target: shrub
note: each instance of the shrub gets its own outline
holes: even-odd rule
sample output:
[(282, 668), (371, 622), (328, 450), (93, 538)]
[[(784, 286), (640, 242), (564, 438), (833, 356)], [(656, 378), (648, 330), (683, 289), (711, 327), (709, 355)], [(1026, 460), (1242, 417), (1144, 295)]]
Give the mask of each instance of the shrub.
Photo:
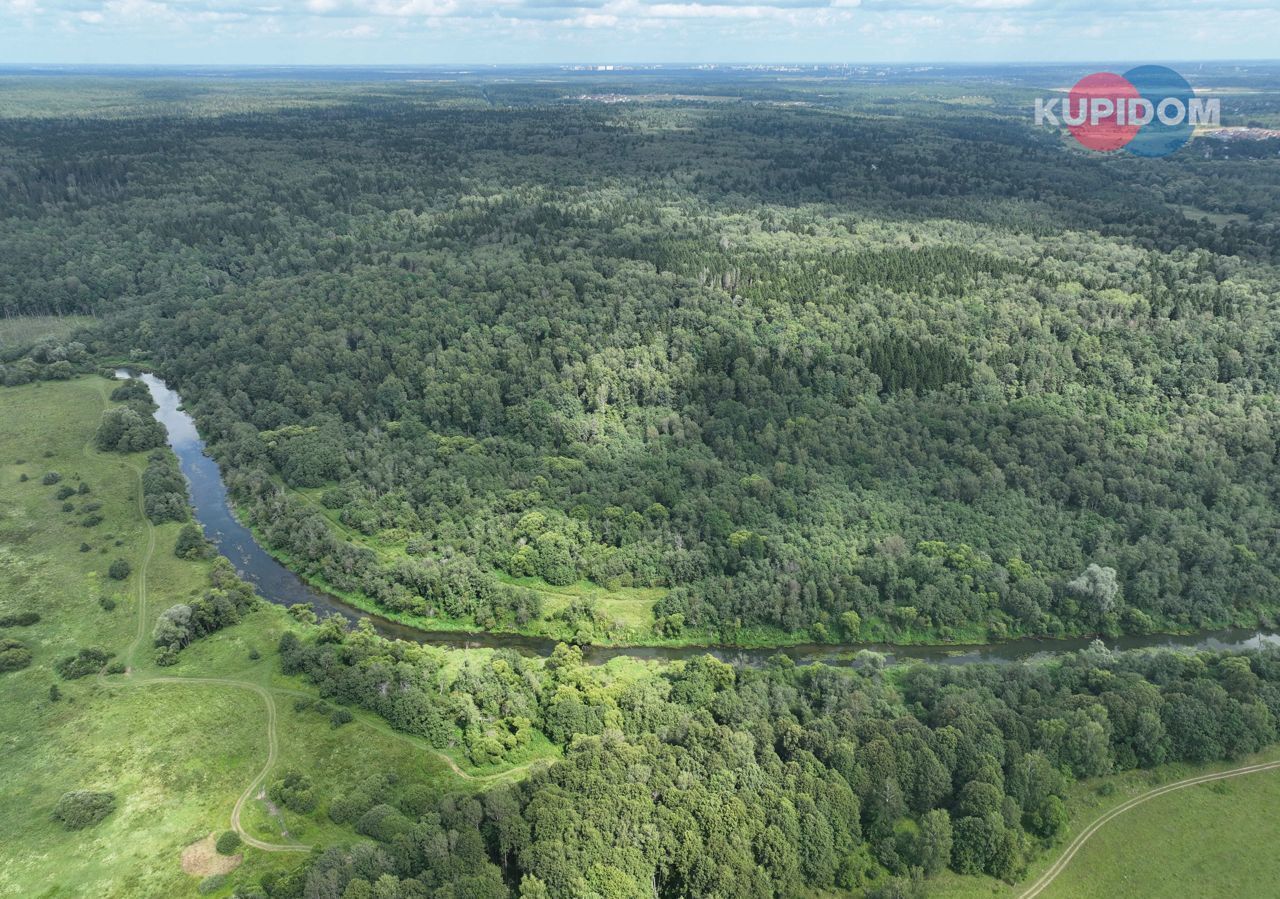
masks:
[(129, 577), (132, 570), (130, 563), (126, 560), (122, 559), (117, 559), (111, 563), (108, 572), (109, 577), (115, 580), (123, 580)]
[(63, 485), (55, 494), (57, 500), (61, 501), (66, 500), (70, 497), (76, 494), (76, 489), (68, 485)]
[(26, 667), (31, 664), (32, 656), (30, 652), (21, 642), (8, 638), (0, 638), (0, 672), (6, 672), (18, 670)]
[(225, 885), (227, 878), (225, 874), (213, 874), (200, 881), (197, 890), (200, 895), (206, 895), (218, 891)]
[(333, 728), (338, 728), (353, 721), (353, 715), (347, 708), (336, 708), (330, 716), (330, 721)]
[(54, 808), (52, 816), (68, 830), (78, 830), (95, 824), (106, 818), (115, 808), (115, 796), (111, 793), (80, 790), (64, 793)]
[(261, 658), (261, 654), (257, 648), (250, 648), (248, 656), (251, 661), (256, 661)]
[(78, 550), (82, 553), (90, 552), (92, 548), (88, 543), (82, 542)]
[(65, 513), (69, 513), (74, 511), (75, 507), (73, 503), (69, 502), (64, 502), (61, 507), (61, 511)]
[(33, 611), (25, 611), (2, 616), (0, 616), (0, 627), (30, 626), (40, 621), (40, 613)]
[(98, 602), (101, 608), (106, 611), (113, 611), (116, 607), (116, 601), (111, 597), (104, 596), (99, 599)]
[(80, 495), (86, 495), (90, 493), (91, 489), (88, 484), (84, 482), (79, 482), (76, 492)]
[(226, 855), (233, 855), (241, 845), (242, 841), (240, 835), (234, 831), (229, 830), (224, 832), (217, 838), (216, 845), (216, 850), (219, 854)]
[(27, 482), (30, 479), (28, 474), (24, 472), (24, 473), (20, 474), (19, 481), (23, 483)]
[(95, 527), (104, 520), (102, 516), (96, 514), (92, 514), (85, 517), (81, 522), (84, 527), (88, 528)]
[(304, 814), (313, 811), (316, 805), (316, 799), (311, 779), (297, 772), (289, 771), (280, 779), (271, 784), (268, 793), (271, 800), (292, 810)]
[(55, 664), (55, 669), (60, 676), (67, 680), (77, 679), (96, 672), (102, 669), (110, 658), (111, 654), (100, 648), (90, 647), (80, 649), (75, 655), (66, 657)]
[(51, 702), (56, 702), (60, 701), (62, 694), (60, 689), (56, 683), (50, 685), (48, 695)]
[(189, 522), (180, 530), (175, 547), (175, 555), (179, 558), (193, 560), (204, 558), (209, 554), (209, 545), (199, 527)]
[(95, 436), (96, 447), (104, 451), (133, 452), (151, 449), (163, 445), (165, 437), (164, 427), (152, 417), (147, 410), (128, 406), (121, 408), (110, 409), (103, 413), (101, 423)]
[(61, 479), (61, 475), (54, 471), (50, 471), (43, 476), (42, 480), (42, 484), (46, 486), (51, 486), (58, 483)]

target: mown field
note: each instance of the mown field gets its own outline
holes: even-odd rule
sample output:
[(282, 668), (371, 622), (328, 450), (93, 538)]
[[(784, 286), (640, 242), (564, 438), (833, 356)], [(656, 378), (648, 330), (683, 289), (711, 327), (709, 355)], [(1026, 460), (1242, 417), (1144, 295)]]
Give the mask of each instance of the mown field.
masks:
[[(149, 641), (157, 612), (205, 589), (209, 563), (179, 560), (172, 552), (179, 524), (149, 527), (138, 507), (139, 478), (145, 457), (100, 453), (90, 441), (113, 385), (103, 378), (90, 377), (0, 390), (0, 616), (33, 611), (41, 616), (34, 625), (0, 628), (0, 637), (18, 640), (32, 652), (30, 666), (0, 675), (0, 896), (168, 897), (198, 894), (202, 878), (184, 873), (180, 861), (184, 846), (228, 828), (232, 807), (267, 761), (267, 718), (263, 700), (251, 687), (266, 687), (277, 709), (278, 760), (267, 781), (287, 770), (307, 775), (317, 786), (319, 803), (313, 814), (275, 813), (255, 797), (245, 805), (242, 822), (248, 834), (271, 843), (317, 845), (359, 837), (328, 819), (331, 800), (370, 774), (391, 773), (429, 793), (476, 789), (505, 772), (453, 773), (449, 759), (364, 713), (339, 729), (313, 708), (295, 709), (298, 700), (317, 699), (316, 691), (280, 674), (275, 648), (283, 630), (299, 626), (280, 608), (264, 605), (242, 622), (184, 649), (176, 667), (156, 668)], [(50, 817), (62, 793), (82, 789), (113, 792), (117, 809), (98, 825), (70, 833)], [(82, 647), (102, 647), (129, 664), (129, 673), (63, 680), (54, 664)], [(252, 881), (271, 868), (295, 866), (306, 853), (243, 850), (244, 865), (210, 895), (228, 895), (236, 883)], [(154, 682), (158, 676), (218, 678), (221, 684)], [(119, 582), (106, 573), (117, 558), (129, 562), (133, 572)], [(58, 488), (88, 484), (88, 492), (58, 500)], [(91, 528), (82, 525), (90, 503), (102, 520)], [(49, 471), (61, 475), (57, 484), (42, 483)], [(540, 745), (523, 763), (550, 750)]]

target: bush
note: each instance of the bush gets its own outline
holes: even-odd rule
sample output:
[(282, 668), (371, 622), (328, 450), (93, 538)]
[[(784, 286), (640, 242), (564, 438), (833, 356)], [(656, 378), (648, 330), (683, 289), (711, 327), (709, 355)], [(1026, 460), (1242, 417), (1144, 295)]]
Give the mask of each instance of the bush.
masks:
[(97, 602), (104, 611), (113, 611), (116, 607), (116, 601), (111, 597), (103, 596)]
[(77, 679), (94, 673), (102, 669), (110, 658), (111, 654), (100, 648), (89, 647), (80, 649), (75, 655), (66, 657), (55, 664), (55, 669), (60, 676), (67, 680)]
[(88, 543), (82, 542), (78, 550), (82, 553), (90, 552), (92, 548)]
[(88, 528), (95, 527), (105, 519), (100, 515), (92, 514), (85, 517), (82, 521), (82, 526)]
[(110, 409), (103, 413), (101, 423), (95, 436), (96, 447), (102, 451), (132, 452), (146, 450), (161, 446), (165, 440), (165, 431), (163, 426), (151, 416), (148, 410), (131, 406)]
[(339, 708), (334, 710), (330, 717), (331, 726), (336, 729), (346, 724), (350, 723), (353, 719), (352, 713), (346, 708)]
[(80, 790), (64, 793), (54, 808), (52, 815), (66, 830), (78, 830), (95, 824), (106, 818), (115, 808), (115, 796), (111, 793)]
[(229, 830), (224, 832), (217, 838), (216, 845), (216, 850), (219, 854), (226, 855), (232, 855), (239, 849), (242, 843), (240, 835), (234, 831)]
[(64, 502), (61, 507), (61, 511), (65, 513), (69, 513), (74, 511), (75, 507), (73, 503), (69, 502)]
[(76, 494), (76, 489), (68, 485), (63, 485), (55, 494), (57, 500), (63, 501)]
[(123, 580), (129, 577), (132, 570), (130, 563), (126, 560), (122, 559), (117, 559), (111, 563), (108, 572), (109, 577), (115, 580)]
[(30, 626), (40, 621), (40, 613), (33, 611), (25, 611), (2, 616), (0, 616), (0, 627)]
[(42, 476), (42, 484), (46, 486), (51, 486), (61, 481), (61, 475), (55, 471), (51, 471)]
[(21, 643), (9, 638), (0, 638), (0, 672), (6, 672), (18, 670), (26, 667), (31, 664), (32, 658), (31, 652)]
[(189, 522), (180, 530), (175, 547), (175, 555), (179, 558), (190, 560), (202, 559), (209, 555), (209, 545), (199, 527)]
[(205, 895), (216, 892), (222, 888), (226, 883), (227, 878), (225, 874), (213, 874), (200, 881), (197, 890), (200, 895)]
[(268, 793), (271, 800), (293, 811), (305, 814), (313, 811), (316, 805), (315, 793), (310, 777), (291, 771), (284, 774), (283, 778), (271, 784)]
[(28, 473), (24, 473), (20, 474), (19, 478), (19, 482), (24, 483), (30, 480)]

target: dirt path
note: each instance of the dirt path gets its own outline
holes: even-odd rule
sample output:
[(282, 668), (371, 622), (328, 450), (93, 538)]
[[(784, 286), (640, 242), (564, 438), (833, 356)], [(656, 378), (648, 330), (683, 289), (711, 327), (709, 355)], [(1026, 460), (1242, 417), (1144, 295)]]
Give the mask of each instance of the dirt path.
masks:
[[(246, 804), (264, 784), (278, 758), (277, 707), (271, 689), (254, 683), (224, 678), (189, 676), (141, 676), (133, 674), (137, 653), (148, 641), (147, 627), (149, 622), (147, 575), (156, 547), (156, 528), (146, 515), (142, 480), (143, 470), (130, 462), (122, 462), (137, 480), (137, 508), (147, 532), (147, 545), (138, 571), (137, 588), (137, 631), (123, 658), (126, 668), (124, 679), (108, 680), (105, 671), (98, 674), (98, 682), (103, 685), (196, 684), (226, 687), (251, 691), (263, 702), (267, 715), (267, 757), (265, 763), (237, 800), (231, 812), (230, 825), (246, 845), (268, 852), (310, 852), (312, 847), (306, 845), (270, 843), (254, 837), (243, 828), (242, 815)], [(410, 742), (417, 748), (441, 759), (458, 778), (475, 781), (493, 780), (519, 774), (537, 762), (531, 762), (491, 775), (472, 775), (463, 770), (451, 757), (411, 735), (396, 731), (382, 722), (370, 721), (362, 716), (357, 720), (363, 725)], [(86, 456), (95, 452), (92, 434), (82, 450)], [(278, 692), (313, 698), (311, 694), (280, 688)], [(100, 390), (103, 407), (108, 406), (105, 387)]]
[(1022, 893), (1019, 899), (1033, 899), (1047, 889), (1089, 839), (1101, 828), (1114, 818), (1156, 797), (1185, 788), (1214, 781), (1280, 768), (1280, 760), (1267, 763), (1253, 764), (1225, 771), (1197, 776), (1158, 787), (1130, 799), (1098, 817), (1068, 845), (1059, 859)]
[[(138, 572), (137, 609), (138, 626), (134, 639), (124, 654), (127, 680), (108, 681), (104, 672), (99, 672), (98, 679), (101, 684), (124, 684), (135, 686), (161, 683), (168, 684), (200, 684), (222, 686), (253, 691), (263, 701), (267, 714), (267, 758), (264, 765), (235, 803), (230, 818), (231, 829), (238, 833), (244, 843), (264, 851), (277, 852), (294, 851), (309, 852), (312, 847), (298, 844), (287, 845), (265, 842), (249, 834), (242, 826), (241, 817), (245, 804), (264, 781), (275, 764), (278, 754), (278, 743), (276, 731), (277, 711), (274, 700), (267, 688), (248, 682), (222, 678), (200, 677), (156, 676), (144, 677), (131, 675), (137, 652), (147, 641), (148, 605), (147, 575), (156, 547), (156, 528), (146, 514), (141, 470), (131, 463), (123, 463), (137, 478), (137, 505), (140, 516), (147, 529), (147, 546)], [(92, 436), (84, 449), (86, 454), (92, 452)], [(106, 399), (104, 388), (102, 398), (105, 407)]]

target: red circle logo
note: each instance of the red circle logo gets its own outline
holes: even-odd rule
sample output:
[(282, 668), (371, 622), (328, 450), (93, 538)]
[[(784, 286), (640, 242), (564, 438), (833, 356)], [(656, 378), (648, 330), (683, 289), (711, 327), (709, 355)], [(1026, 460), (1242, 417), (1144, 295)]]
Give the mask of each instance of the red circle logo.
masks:
[(1062, 119), (1074, 137), (1087, 148), (1102, 151), (1118, 150), (1129, 143), (1140, 130), (1140, 124), (1129, 124), (1129, 101), (1140, 99), (1141, 95), (1131, 82), (1121, 76), (1106, 71), (1085, 76), (1073, 86), (1065, 102)]

